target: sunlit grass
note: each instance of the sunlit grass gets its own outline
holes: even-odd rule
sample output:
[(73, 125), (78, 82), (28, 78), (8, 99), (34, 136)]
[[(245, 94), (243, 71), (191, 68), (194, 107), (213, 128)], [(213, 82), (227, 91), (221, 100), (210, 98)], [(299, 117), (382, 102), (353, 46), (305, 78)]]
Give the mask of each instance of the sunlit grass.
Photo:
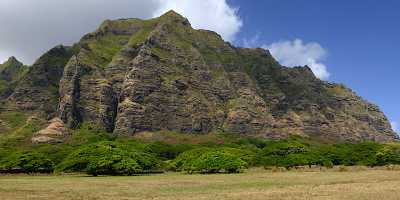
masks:
[(399, 171), (363, 169), (353, 169), (343, 172), (337, 170), (306, 172), (297, 171), (283, 172), (274, 172), (261, 169), (253, 169), (245, 173), (239, 174), (199, 175), (188, 175), (177, 173), (169, 173), (156, 175), (125, 177), (90, 177), (77, 175), (57, 176), (28, 176), (24, 175), (0, 176), (0, 197), (5, 200), (12, 199), (131, 199), (232, 199), (398, 199), (398, 192), (400, 188), (400, 175)]

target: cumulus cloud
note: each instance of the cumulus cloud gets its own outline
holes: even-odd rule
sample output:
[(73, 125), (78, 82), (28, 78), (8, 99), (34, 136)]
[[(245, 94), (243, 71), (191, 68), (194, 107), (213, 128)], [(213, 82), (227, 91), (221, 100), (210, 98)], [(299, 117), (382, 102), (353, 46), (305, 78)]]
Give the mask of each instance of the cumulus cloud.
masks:
[(25, 62), (31, 63), (43, 53), (50, 48), (59, 44), (71, 44), (78, 41), (83, 35), (96, 29), (99, 24), (106, 19), (110, 19), (125, 17), (131, 17), (150, 18), (152, 14), (159, 6), (158, 0), (112, 0), (45, 0), (0, 0), (0, 52), (6, 51), (7, 55), (1, 55), (1, 57), (7, 57), (13, 55)]
[(271, 53), (282, 65), (290, 67), (297, 66), (308, 65), (312, 70), (317, 77), (324, 80), (328, 79), (330, 75), (325, 64), (322, 63), (325, 58), (327, 53), (325, 49), (319, 44), (315, 42), (305, 43), (301, 39), (296, 39), (292, 41), (282, 41), (273, 43), (269, 45), (264, 45), (263, 48), (269, 49)]
[[(257, 45), (261, 44), (260, 43), (260, 33), (258, 33), (253, 36), (254, 37), (248, 38), (243, 38), (242, 41), (242, 46), (248, 48), (261, 47)], [(263, 46), (265, 46), (264, 44)]]
[(392, 128), (395, 132), (400, 134), (400, 128), (398, 123), (396, 122), (391, 122), (391, 124)]
[(328, 52), (317, 42), (313, 42), (305, 43), (300, 39), (296, 39), (292, 41), (287, 40), (275, 42), (271, 44), (263, 44), (260, 40), (260, 33), (256, 33), (253, 37), (249, 38), (245, 38), (241, 40), (242, 46), (249, 48), (260, 47), (270, 50), (271, 54), (283, 65), (289, 67), (302, 66), (306, 65), (310, 67), (315, 75), (320, 79), (325, 80), (329, 78), (330, 74), (328, 71), (327, 67), (323, 62)]
[(187, 17), (192, 24), (194, 28), (204, 29), (211, 30), (215, 31), (220, 34), (225, 40), (232, 41), (237, 33), (238, 33), (242, 25), (242, 21), (237, 14), (237, 9), (232, 7), (224, 0), (196, 0), (191, 1), (185, 0), (160, 0), (162, 6), (160, 8), (155, 14), (155, 16), (159, 15), (167, 11), (172, 9), (182, 14)]
[(237, 10), (228, 5), (226, 0), (119, 0), (37, 0), (0, 0), (0, 62), (10, 56), (15, 56), (26, 63), (31, 63), (45, 51), (54, 46), (60, 44), (71, 44), (79, 40), (81, 36), (96, 29), (100, 23), (106, 19), (127, 18), (136, 17), (145, 19), (157, 16), (166, 11), (173, 9), (187, 17), (195, 28), (214, 30), (220, 34), (227, 40), (233, 40), (235, 35), (240, 29), (242, 22), (237, 14)]

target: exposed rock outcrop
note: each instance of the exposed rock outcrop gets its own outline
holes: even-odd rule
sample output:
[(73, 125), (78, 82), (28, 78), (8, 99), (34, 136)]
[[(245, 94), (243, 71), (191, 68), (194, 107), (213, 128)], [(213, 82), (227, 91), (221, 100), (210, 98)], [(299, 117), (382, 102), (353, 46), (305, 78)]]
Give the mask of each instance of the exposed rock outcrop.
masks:
[(18, 110), (30, 111), (35, 110), (40, 110), (50, 115), (54, 115), (58, 104), (59, 95), (58, 92), (59, 82), (63, 74), (64, 67), (67, 62), (72, 56), (72, 47), (57, 46), (49, 51), (38, 59), (28, 70), (25, 75), (21, 77), (12, 93), (8, 98), (8, 107), (14, 108)]
[[(267, 50), (261, 49), (237, 48), (226, 42), (217, 34), (210, 31), (193, 29), (187, 19), (171, 11), (160, 17), (148, 20), (132, 19), (107, 20), (94, 32), (86, 35), (72, 47), (59, 46), (51, 50), (39, 59), (16, 83), (7, 94), (7, 108), (26, 111), (39, 111), (47, 113), (47, 118), (58, 116), (67, 128), (74, 128), (84, 122), (95, 124), (116, 135), (130, 136), (140, 132), (149, 131), (168, 130), (186, 133), (203, 134), (214, 132), (261, 136), (267, 138), (279, 139), (294, 135), (306, 137), (317, 137), (340, 141), (360, 141), (364, 140), (383, 141), (395, 140), (396, 136), (384, 114), (376, 106), (365, 101), (349, 89), (341, 85), (329, 83), (316, 78), (308, 66), (289, 68), (280, 65)], [(64, 133), (51, 125), (37, 133), (32, 142), (57, 142), (59, 138), (52, 136)], [(6, 107), (0, 105), (0, 111)]]
[(283, 138), (290, 135), (315, 136), (338, 140), (354, 141), (363, 140), (387, 141), (395, 138), (388, 121), (378, 108), (363, 100), (348, 89), (340, 85), (332, 84), (319, 80), (308, 67), (285, 68), (277, 63), (269, 52), (262, 49), (252, 49), (236, 48), (225, 42), (214, 32), (192, 29), (188, 20), (172, 11), (158, 18), (150, 20), (126, 19), (104, 22), (96, 32), (86, 35), (80, 42), (80, 52), (70, 60), (65, 69), (60, 88), (60, 116), (71, 128), (82, 122), (92, 122), (117, 135), (130, 135), (144, 131), (171, 130), (190, 133), (208, 133), (214, 131), (223, 131), (235, 134), (261, 135), (268, 138)]
[(50, 119), (49, 124), (46, 128), (41, 130), (34, 134), (31, 140), (33, 144), (34, 143), (36, 144), (43, 143), (50, 143), (50, 144), (54, 143), (58, 143), (62, 142), (64, 137), (68, 136), (69, 132), (64, 123), (61, 119), (57, 118), (55, 118), (51, 120)]

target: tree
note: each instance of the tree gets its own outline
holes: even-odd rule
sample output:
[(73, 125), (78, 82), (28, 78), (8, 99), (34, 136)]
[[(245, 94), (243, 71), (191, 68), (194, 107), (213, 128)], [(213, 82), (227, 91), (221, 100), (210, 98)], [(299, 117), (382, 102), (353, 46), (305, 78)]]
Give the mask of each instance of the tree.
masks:
[(61, 163), (57, 167), (57, 172), (85, 172), (94, 176), (101, 175), (129, 175), (153, 172), (159, 170), (161, 165), (159, 160), (154, 155), (142, 152), (114, 142), (102, 142), (90, 145), (81, 148), (73, 152)]
[(3, 161), (0, 165), (3, 170), (10, 173), (16, 172), (29, 173), (48, 173), (53, 171), (54, 164), (51, 159), (50, 159), (43, 154), (35, 152), (17, 152), (12, 154), (5, 159)]

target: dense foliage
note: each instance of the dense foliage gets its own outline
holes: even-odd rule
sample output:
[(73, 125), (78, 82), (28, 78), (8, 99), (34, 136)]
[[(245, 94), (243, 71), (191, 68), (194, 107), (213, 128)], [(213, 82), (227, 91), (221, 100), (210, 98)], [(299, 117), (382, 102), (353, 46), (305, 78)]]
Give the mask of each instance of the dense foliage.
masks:
[(231, 150), (232, 153), (224, 149), (215, 149), (199, 148), (193, 150), (182, 153), (177, 159), (173, 161), (172, 165), (174, 165), (176, 170), (182, 170), (191, 173), (195, 172), (206, 173), (222, 173), (220, 172), (229, 173), (237, 173), (239, 172), (248, 166), (248, 164), (240, 158), (242, 154), (238, 153), (234, 154), (235, 150)]
[[(257, 166), (270, 167), (283, 167), (288, 169), (299, 166), (317, 166), (332, 167), (336, 165), (343, 165), (347, 166), (360, 165), (373, 167), (394, 164), (400, 164), (400, 147), (399, 143), (381, 144), (369, 142), (353, 143), (331, 144), (297, 138), (278, 141), (269, 141), (260, 139), (244, 137), (234, 137), (225, 134), (191, 136), (174, 133), (165, 133), (162, 140), (154, 140), (146, 141), (139, 139), (112, 137), (105, 132), (89, 125), (82, 124), (71, 136), (66, 142), (52, 145), (48, 144), (21, 146), (4, 145), (0, 150), (0, 173), (67, 173), (71, 172), (86, 173), (92, 175), (130, 175), (159, 172), (171, 170), (189, 173), (235, 173), (240, 172), (249, 167)], [(170, 143), (160, 142), (164, 140)]]
[(72, 152), (67, 158), (57, 166), (57, 171), (64, 172), (85, 172), (92, 175), (129, 175), (145, 173), (154, 171), (160, 169), (160, 162), (154, 155), (142, 152), (139, 150), (133, 149), (129, 149), (128, 146), (123, 145), (113, 142), (101, 142), (79, 148), (78, 150)]
[(15, 152), (4, 158), (0, 163), (0, 171), (7, 173), (48, 173), (53, 171), (54, 164), (51, 159), (50, 159), (45, 155), (41, 153), (33, 152)]

